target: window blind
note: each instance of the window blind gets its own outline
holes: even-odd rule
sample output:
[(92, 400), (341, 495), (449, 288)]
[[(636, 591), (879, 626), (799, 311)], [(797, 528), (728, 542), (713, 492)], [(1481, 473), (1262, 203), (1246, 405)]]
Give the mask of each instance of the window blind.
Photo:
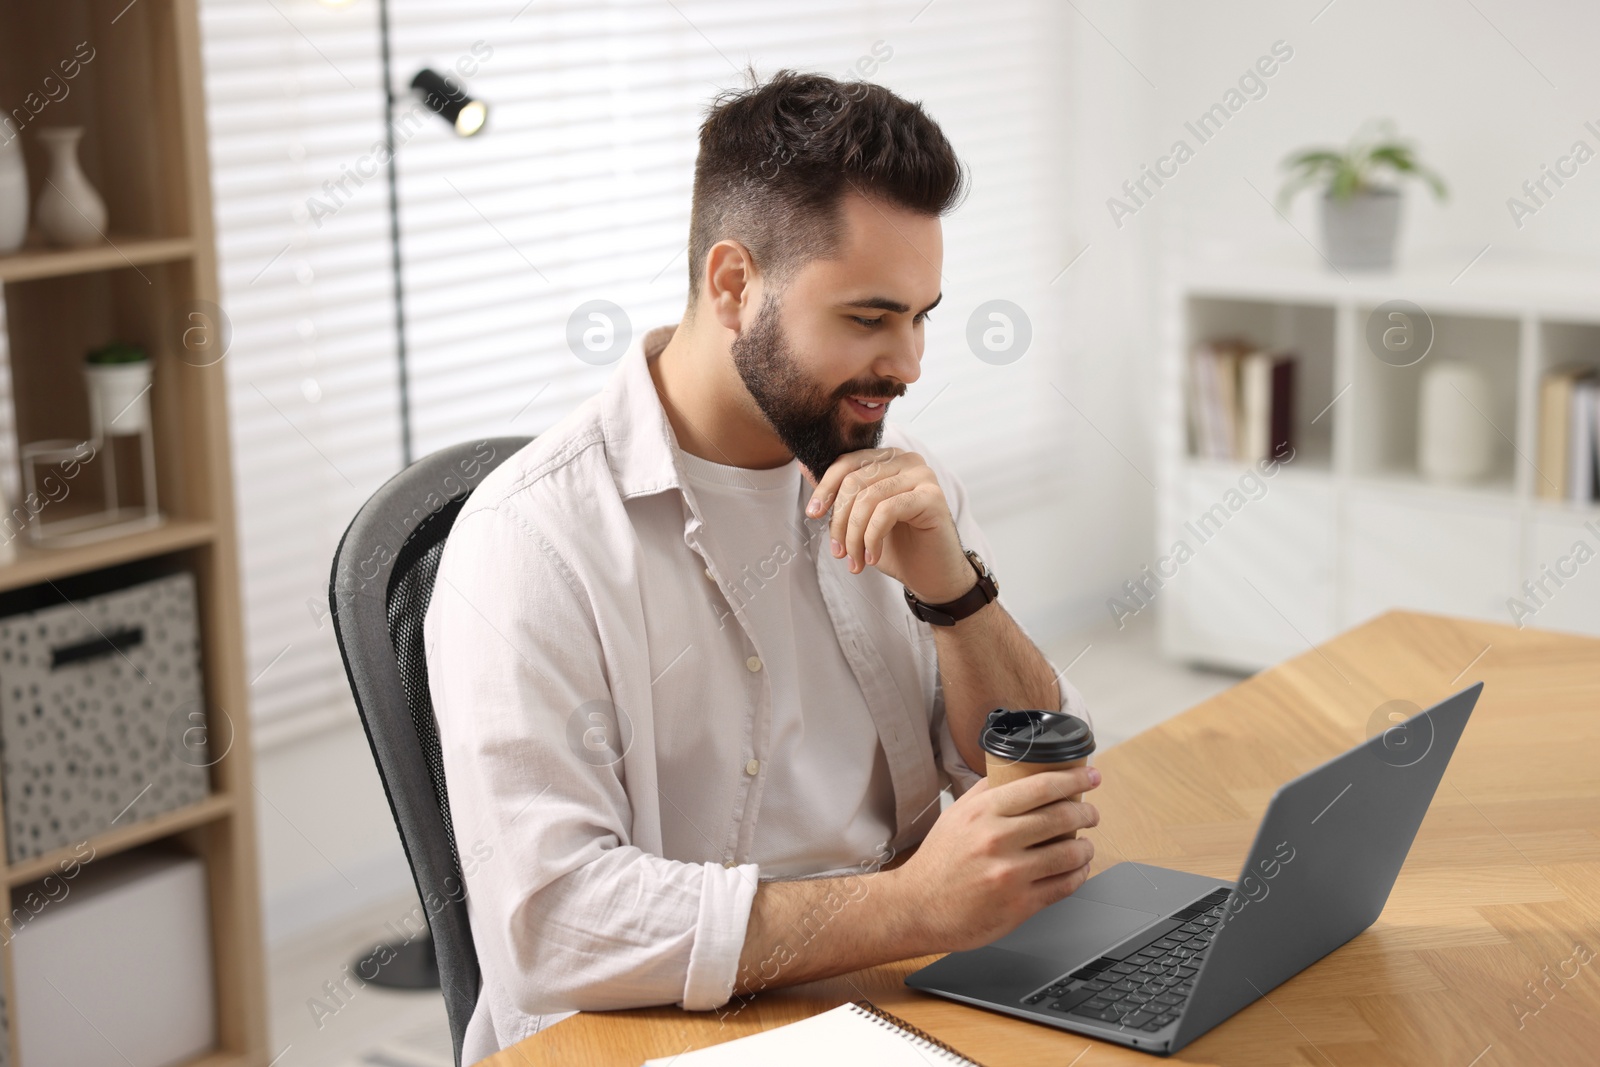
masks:
[[(973, 191), (945, 223), (944, 301), (929, 319), (923, 373), (893, 414), (961, 473), (983, 513), (1025, 504), (1053, 468), (1062, 404), (1045, 382), (1064, 351), (1051, 283), (1067, 262), (1058, 66), (1066, 27), (1050, 0), (759, 3), (737, 0), (588, 0), (581, 2), (391, 0), (389, 12), (397, 105), (397, 160), (413, 454), (485, 434), (538, 434), (602, 386), (615, 368), (578, 359), (566, 344), (568, 318), (585, 301), (606, 300), (624, 309), (633, 335), (680, 317), (687, 290), (685, 253), (697, 127), (714, 93), (742, 83), (747, 59), (764, 75), (784, 66), (874, 80), (926, 105), (972, 172)], [(235, 327), (229, 367), (254, 707), (263, 743), (349, 712), (345, 684), (322, 604), (333, 546), (356, 507), (400, 465), (398, 395), (384, 177), (371, 152), (383, 135), (376, 3), (365, 0), (334, 8), (304, 0), (202, 0), (203, 32), (224, 305)], [(403, 92), (421, 66), (454, 76), (491, 108), (486, 130), (462, 139)], [(969, 316), (995, 298), (1018, 304), (1031, 320), (1031, 349), (1013, 363), (984, 362), (968, 347)]]
[(314, 217), (307, 204), (382, 139), (382, 100), (376, 6), (364, 0), (339, 9), (301, 0), (202, 0), (200, 14), (221, 302), (233, 328), (227, 370), (251, 702), (262, 746), (336, 721), (351, 722), (354, 712), (327, 614), (326, 591), (333, 549), (355, 509), (401, 464), (387, 193), (381, 182), (367, 181), (332, 217)]

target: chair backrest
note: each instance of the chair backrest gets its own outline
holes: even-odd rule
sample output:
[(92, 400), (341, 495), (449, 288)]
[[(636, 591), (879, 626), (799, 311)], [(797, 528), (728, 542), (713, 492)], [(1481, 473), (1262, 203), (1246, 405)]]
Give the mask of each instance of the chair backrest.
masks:
[(354, 697), (430, 927), (458, 1066), (465, 1029), (478, 999), (481, 978), (465, 905), (465, 888), (453, 830), (425, 659), (423, 625), (445, 540), (469, 493), (493, 468), (532, 439), (501, 436), (444, 448), (419, 460), (389, 480), (360, 508), (343, 536), (334, 557), (329, 591), (333, 626)]

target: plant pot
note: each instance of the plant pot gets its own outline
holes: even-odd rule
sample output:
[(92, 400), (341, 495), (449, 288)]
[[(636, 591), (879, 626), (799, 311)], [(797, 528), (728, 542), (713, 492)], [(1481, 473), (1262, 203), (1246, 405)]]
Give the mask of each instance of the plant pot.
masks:
[(1324, 192), (1321, 208), (1325, 255), (1338, 270), (1383, 270), (1392, 269), (1400, 215), (1401, 193), (1394, 189), (1373, 189), (1342, 200)]
[(150, 412), (148, 388), (151, 383), (151, 363), (146, 360), (137, 362), (85, 365), (85, 373), (90, 401), (91, 425), (97, 438), (102, 434), (123, 435), (142, 433), (148, 425)]
[(77, 146), (83, 131), (79, 126), (40, 130), (39, 136), (51, 152), (51, 169), (40, 192), (36, 209), (36, 219), (42, 232), (51, 243), (63, 247), (82, 247), (103, 243), (107, 220), (107, 210), (104, 202), (86, 178), (78, 160)]

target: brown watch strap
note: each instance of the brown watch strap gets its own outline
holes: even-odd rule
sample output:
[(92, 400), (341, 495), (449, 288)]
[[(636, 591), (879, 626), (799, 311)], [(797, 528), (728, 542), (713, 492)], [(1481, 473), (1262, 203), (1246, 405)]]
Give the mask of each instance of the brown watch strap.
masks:
[(930, 605), (920, 600), (907, 588), (905, 594), (909, 607), (918, 618), (933, 625), (949, 626), (971, 615), (996, 598), (998, 590), (997, 583), (975, 552), (969, 549), (965, 555), (979, 577), (973, 587), (960, 597), (943, 604)]

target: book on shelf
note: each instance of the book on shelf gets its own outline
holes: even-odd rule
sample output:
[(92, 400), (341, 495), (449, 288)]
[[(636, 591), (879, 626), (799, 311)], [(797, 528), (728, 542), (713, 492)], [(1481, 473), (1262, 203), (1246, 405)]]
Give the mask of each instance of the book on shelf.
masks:
[(1570, 364), (1551, 369), (1543, 378), (1540, 391), (1540, 432), (1536, 495), (1544, 499), (1589, 502), (1600, 500), (1600, 387), (1600, 367)]
[(1188, 405), (1191, 454), (1205, 458), (1253, 462), (1292, 449), (1297, 355), (1288, 351), (1269, 351), (1237, 338), (1201, 342), (1191, 353)]
[(1597, 440), (1600, 436), (1596, 426), (1600, 421), (1600, 382), (1591, 376), (1576, 382), (1571, 410), (1570, 445), (1570, 473), (1567, 499), (1578, 502), (1589, 502), (1600, 498), (1600, 466), (1596, 454)]

